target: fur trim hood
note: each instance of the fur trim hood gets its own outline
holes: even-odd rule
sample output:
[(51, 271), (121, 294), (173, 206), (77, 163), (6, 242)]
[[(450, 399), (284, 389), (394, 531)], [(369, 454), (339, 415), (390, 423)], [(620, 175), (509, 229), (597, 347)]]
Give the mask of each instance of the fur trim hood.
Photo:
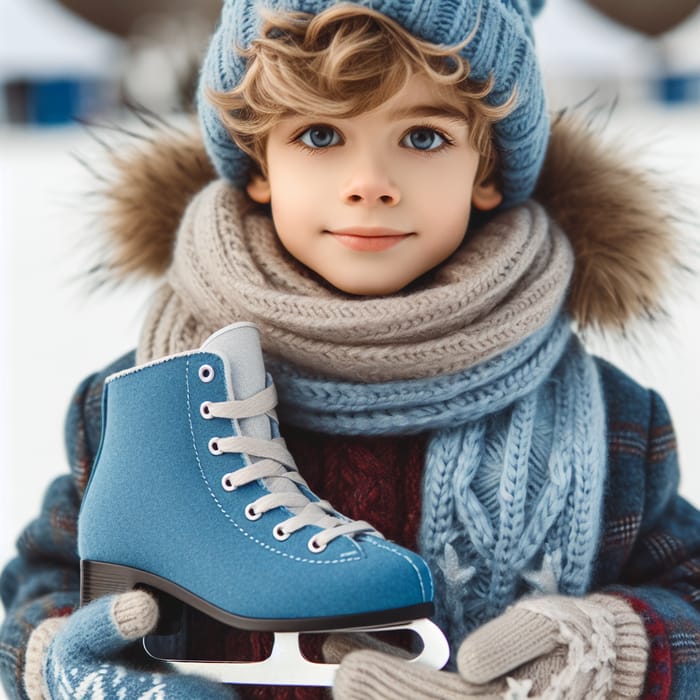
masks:
[[(534, 196), (568, 235), (574, 249), (576, 264), (567, 304), (580, 329), (627, 331), (633, 322), (664, 317), (664, 300), (679, 271), (689, 269), (680, 262), (687, 251), (672, 198), (647, 173), (630, 165), (626, 156), (604, 144), (590, 126), (565, 114), (554, 120), (546, 161)], [(147, 130), (120, 140), (119, 147), (104, 142), (112, 167), (111, 175), (96, 174), (101, 182), (101, 223), (106, 235), (100, 242), (100, 260), (93, 270), (102, 281), (127, 279), (141, 275), (162, 276), (169, 266), (179, 222), (191, 198), (216, 177), (195, 124), (184, 131), (144, 115), (139, 115)]]

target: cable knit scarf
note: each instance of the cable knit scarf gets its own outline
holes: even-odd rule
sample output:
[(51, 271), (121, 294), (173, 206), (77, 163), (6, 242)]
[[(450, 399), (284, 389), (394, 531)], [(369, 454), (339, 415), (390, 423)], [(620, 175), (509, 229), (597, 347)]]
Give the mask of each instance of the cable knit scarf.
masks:
[(278, 242), (268, 216), (250, 211), (242, 195), (223, 183), (213, 183), (193, 201), (183, 221), (167, 283), (159, 290), (145, 325), (139, 350), (140, 362), (198, 346), (209, 333), (235, 320), (253, 320), (260, 328), (268, 366), (280, 394), (280, 417), (289, 424), (334, 434), (385, 435), (430, 432), (424, 475), (420, 549), (436, 576), (437, 620), (454, 644), (529, 589), (580, 595), (587, 588), (598, 537), (606, 456), (603, 399), (595, 364), (572, 333), (568, 317), (560, 311), (572, 270), (572, 253), (565, 237), (535, 202), (499, 215), (434, 272), (403, 293), (384, 298), (352, 298), (331, 289), (288, 256)]
[(430, 564), (436, 580), (437, 621), (455, 645), (472, 629), (498, 614), (521, 594), (531, 591), (578, 595), (586, 593), (599, 534), (606, 455), (604, 404), (596, 366), (571, 330), (569, 318), (563, 313), (516, 346), (472, 368), (435, 378), (369, 384), (328, 380), (306, 374), (276, 357), (267, 362), (281, 398), (280, 417), (291, 424), (333, 434), (360, 435), (400, 435), (430, 431), (423, 482), (420, 552)]

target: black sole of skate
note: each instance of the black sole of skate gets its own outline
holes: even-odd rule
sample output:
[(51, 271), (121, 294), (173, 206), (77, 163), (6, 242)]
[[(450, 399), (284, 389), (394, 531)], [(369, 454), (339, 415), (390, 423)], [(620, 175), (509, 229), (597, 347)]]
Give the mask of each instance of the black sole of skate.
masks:
[(125, 592), (136, 589), (143, 589), (152, 593), (159, 601), (160, 605), (172, 605), (174, 600), (191, 607), (228, 626), (247, 631), (272, 632), (322, 632), (398, 625), (433, 616), (434, 607), (432, 602), (400, 608), (348, 615), (308, 618), (253, 618), (235, 615), (209, 603), (173, 582), (146, 571), (110, 563), (82, 560), (81, 567), (80, 605), (84, 605), (95, 599), (105, 595)]

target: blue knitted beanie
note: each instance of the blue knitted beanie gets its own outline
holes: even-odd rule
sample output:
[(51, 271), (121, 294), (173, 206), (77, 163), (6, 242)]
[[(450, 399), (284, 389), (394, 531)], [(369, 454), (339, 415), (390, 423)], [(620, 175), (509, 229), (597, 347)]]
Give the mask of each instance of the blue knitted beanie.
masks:
[[(438, 45), (457, 45), (476, 29), (472, 39), (460, 53), (471, 65), (470, 77), (481, 82), (494, 77), (493, 89), (487, 100), (493, 104), (503, 104), (517, 87), (517, 104), (509, 115), (494, 125), (495, 142), (500, 156), (500, 171), (503, 189), (503, 207), (512, 206), (531, 197), (546, 151), (549, 133), (549, 122), (542, 81), (535, 53), (532, 18), (542, 7), (544, 0), (358, 0), (355, 4), (372, 8), (395, 20), (413, 35)], [(245, 61), (236, 51), (236, 47), (248, 48), (261, 30), (260, 6), (275, 10), (289, 10), (316, 14), (337, 3), (333, 0), (225, 0), (220, 23), (212, 38), (202, 70), (199, 88), (198, 107), (206, 148), (219, 175), (239, 186), (246, 185), (250, 158), (234, 144), (222, 123), (215, 108), (208, 103), (205, 93), (207, 88), (226, 92), (239, 84), (245, 69)]]

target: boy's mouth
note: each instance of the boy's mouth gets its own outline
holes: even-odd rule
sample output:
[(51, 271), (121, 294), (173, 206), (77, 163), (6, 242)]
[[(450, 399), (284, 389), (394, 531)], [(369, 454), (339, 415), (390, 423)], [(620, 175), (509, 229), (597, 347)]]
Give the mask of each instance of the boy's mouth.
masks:
[(397, 230), (381, 227), (353, 227), (349, 228), (325, 231), (334, 237), (341, 244), (353, 250), (368, 252), (376, 252), (389, 249), (414, 234), (412, 232), (406, 233)]

